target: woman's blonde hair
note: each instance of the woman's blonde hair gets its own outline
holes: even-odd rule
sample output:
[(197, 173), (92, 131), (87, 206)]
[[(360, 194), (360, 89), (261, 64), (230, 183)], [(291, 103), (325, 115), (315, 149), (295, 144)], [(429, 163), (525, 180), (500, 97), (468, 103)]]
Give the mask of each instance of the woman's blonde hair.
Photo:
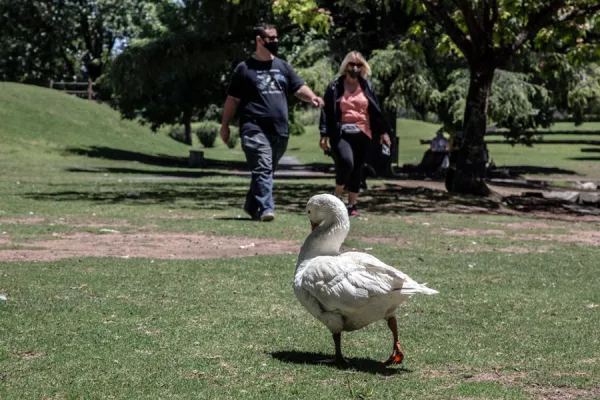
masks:
[(359, 62), (363, 64), (363, 66), (360, 71), (362, 77), (367, 78), (372, 72), (370, 67), (366, 60), (360, 52), (356, 51), (350, 51), (345, 57), (340, 66), (339, 73), (341, 75), (345, 75), (347, 72), (348, 63), (351, 62), (353, 58), (356, 58)]

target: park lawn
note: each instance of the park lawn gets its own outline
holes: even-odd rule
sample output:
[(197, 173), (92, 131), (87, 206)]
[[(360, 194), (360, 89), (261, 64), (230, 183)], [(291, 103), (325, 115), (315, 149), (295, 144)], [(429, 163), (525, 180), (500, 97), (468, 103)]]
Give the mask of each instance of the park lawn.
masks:
[[(48, 398), (338, 398), (529, 399), (535, 394), (552, 393), (597, 395), (600, 387), (599, 298), (596, 282), (597, 247), (553, 242), (549, 252), (536, 253), (539, 244), (496, 237), (477, 239), (443, 234), (442, 226), (459, 226), (427, 216), (375, 216), (373, 223), (358, 220), (347, 243), (376, 255), (440, 291), (440, 295), (415, 297), (399, 311), (401, 339), (407, 358), (403, 366), (384, 369), (376, 363), (391, 351), (390, 334), (382, 322), (344, 336), (344, 350), (351, 363), (346, 370), (312, 363), (333, 351), (330, 334), (302, 309), (291, 291), (295, 254), (228, 259), (170, 261), (155, 259), (81, 258), (47, 262), (13, 262), (0, 264), (0, 290), (9, 299), (0, 305), (2, 321), (0, 328), (0, 397), (13, 399)], [(370, 243), (378, 236), (403, 239), (403, 245)], [(527, 253), (498, 252), (493, 250), (528, 245), (534, 250)], [(472, 218), (473, 225), (500, 220)], [(271, 224), (282, 230), (286, 220)]]
[[(600, 397), (600, 295), (597, 289), (598, 220), (529, 215), (493, 215), (496, 210), (453, 213), (473, 199), (457, 198), (445, 212), (429, 212), (428, 192), (402, 187), (402, 182), (375, 182), (364, 197), (363, 217), (354, 220), (344, 248), (367, 251), (441, 292), (435, 296), (417, 296), (399, 310), (400, 336), (407, 357), (403, 366), (384, 369), (377, 363), (391, 352), (391, 337), (383, 322), (344, 336), (344, 350), (351, 366), (342, 369), (314, 364), (314, 360), (333, 354), (331, 335), (299, 305), (291, 290), (296, 253), (228, 258), (176, 260), (157, 258), (83, 257), (46, 261), (0, 261), (0, 326), (0, 399), (141, 398), (179, 399), (216, 398), (484, 399), (595, 398)], [(287, 239), (300, 245), (310, 229), (302, 208), (311, 195), (331, 191), (330, 180), (277, 179), (277, 220), (265, 225), (239, 218), (248, 178), (213, 170), (191, 170), (184, 167), (188, 148), (131, 122), (121, 121), (113, 110), (47, 90), (0, 83), (0, 168), (0, 251), (24, 248), (46, 251), (30, 243), (81, 233), (102, 235), (102, 229), (117, 230), (113, 235), (141, 232), (170, 233), (203, 233), (219, 237)], [(435, 126), (401, 119), (399, 123), (410, 135), (401, 158), (423, 150), (417, 139), (432, 137)], [(292, 139), (289, 152), (308, 162), (319, 162), (321, 155), (308, 147), (315, 145), (316, 132)], [(237, 154), (220, 144), (205, 151), (210, 159), (238, 159)], [(530, 166), (540, 159), (523, 159)]]

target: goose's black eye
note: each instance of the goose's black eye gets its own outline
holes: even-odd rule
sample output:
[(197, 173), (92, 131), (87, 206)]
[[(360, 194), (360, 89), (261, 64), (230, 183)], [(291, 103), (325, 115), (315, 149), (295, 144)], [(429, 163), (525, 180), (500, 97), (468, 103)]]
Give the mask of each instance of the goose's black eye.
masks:
[(311, 213), (309, 209), (307, 212), (309, 215)]

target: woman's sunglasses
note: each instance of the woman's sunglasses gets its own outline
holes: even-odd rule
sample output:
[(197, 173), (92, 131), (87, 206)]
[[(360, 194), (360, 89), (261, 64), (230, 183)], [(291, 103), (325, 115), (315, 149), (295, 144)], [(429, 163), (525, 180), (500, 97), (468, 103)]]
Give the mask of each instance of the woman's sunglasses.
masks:
[(354, 67), (361, 68), (363, 67), (363, 64), (361, 63), (349, 62), (348, 65), (349, 67), (354, 68)]

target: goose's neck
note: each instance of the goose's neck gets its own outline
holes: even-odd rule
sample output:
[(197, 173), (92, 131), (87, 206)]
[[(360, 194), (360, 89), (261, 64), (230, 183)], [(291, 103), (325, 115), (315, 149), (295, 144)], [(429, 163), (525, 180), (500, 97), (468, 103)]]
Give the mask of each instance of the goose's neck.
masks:
[[(298, 258), (297, 267), (304, 261), (318, 256), (333, 255), (338, 255), (341, 247), (349, 231), (349, 220), (346, 214), (340, 215), (333, 215), (331, 219), (326, 220), (319, 226), (307, 237), (302, 247)], [(347, 212), (344, 208), (344, 213)]]

